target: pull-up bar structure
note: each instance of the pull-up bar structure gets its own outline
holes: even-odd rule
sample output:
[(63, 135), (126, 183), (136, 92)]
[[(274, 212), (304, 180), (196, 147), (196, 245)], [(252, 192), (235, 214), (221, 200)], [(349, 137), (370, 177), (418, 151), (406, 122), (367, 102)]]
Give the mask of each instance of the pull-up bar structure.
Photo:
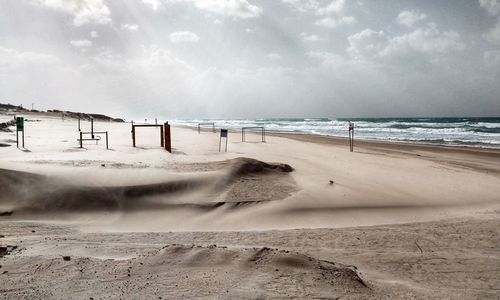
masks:
[(253, 127), (243, 127), (242, 130), (242, 142), (245, 142), (246, 132), (248, 130), (256, 129), (260, 129), (261, 131), (262, 138), (262, 142), (266, 142), (265, 137), (265, 127), (255, 126)]
[(164, 147), (167, 151), (171, 153), (171, 141), (170, 126), (167, 121), (164, 125), (158, 124), (135, 124), (132, 122), (131, 124), (132, 128), (131, 133), (132, 131), (132, 139), (133, 147), (136, 147), (136, 127), (153, 127), (160, 128), (160, 141), (161, 147)]
[[(92, 131), (88, 132), (81, 131), (80, 124), (80, 117), (78, 120), (78, 124), (79, 138), (78, 140), (80, 144), (80, 148), (83, 148), (83, 141), (95, 141), (97, 146), (99, 140), (101, 140), (100, 136), (95, 134), (105, 134), (106, 142), (106, 149), (109, 149), (108, 136), (108, 131), (100, 131), (98, 132), (94, 131), (93, 120), (94, 119), (90, 119), (91, 125), (91, 130)], [(84, 135), (91, 135), (88, 137), (84, 137)]]
[(198, 133), (201, 133), (201, 126), (205, 126), (210, 125), (212, 126), (212, 132), (216, 133), (215, 127), (215, 123), (213, 122), (206, 122), (204, 123), (198, 123)]

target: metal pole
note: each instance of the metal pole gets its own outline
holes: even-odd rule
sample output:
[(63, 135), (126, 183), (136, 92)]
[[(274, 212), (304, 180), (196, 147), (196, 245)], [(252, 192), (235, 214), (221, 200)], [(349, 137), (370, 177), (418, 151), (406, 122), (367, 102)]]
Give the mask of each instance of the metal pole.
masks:
[(80, 133), (80, 148), (84, 148), (83, 147), (82, 132), (80, 131), (79, 135)]
[(110, 149), (108, 147), (108, 131), (106, 131), (106, 149)]
[(352, 145), (351, 152), (353, 152), (354, 148), (354, 125), (353, 123), (352, 132)]

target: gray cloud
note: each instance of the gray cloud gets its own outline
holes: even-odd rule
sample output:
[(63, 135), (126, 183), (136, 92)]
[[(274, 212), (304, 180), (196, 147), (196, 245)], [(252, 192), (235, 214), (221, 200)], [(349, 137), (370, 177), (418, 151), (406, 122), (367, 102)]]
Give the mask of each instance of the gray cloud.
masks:
[(390, 1), (296, 0), (129, 0), (121, 1), (99, 0), (5, 0), (0, 3), (0, 101), (27, 105), (35, 101), (35, 107), (93, 111), (124, 115), (129, 118), (254, 117), (430, 116), (500, 115), (500, 10), (498, 0)]

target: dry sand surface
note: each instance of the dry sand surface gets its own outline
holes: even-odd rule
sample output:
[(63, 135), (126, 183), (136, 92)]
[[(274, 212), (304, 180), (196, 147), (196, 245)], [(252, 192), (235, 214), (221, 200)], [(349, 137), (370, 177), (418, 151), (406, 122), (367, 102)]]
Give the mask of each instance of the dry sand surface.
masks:
[[(26, 149), (15, 148), (15, 132), (0, 131), (0, 299), (35, 298), (85, 299), (114, 298), (150, 299), (169, 298), (372, 298), (499, 299), (500, 292), (500, 151), (360, 142), (352, 154), (344, 140), (304, 135), (272, 135), (262, 144), (258, 135), (249, 134), (244, 144), (238, 132), (229, 132), (228, 153), (218, 153), (219, 135), (208, 131), (199, 132), (185, 128), (172, 128), (172, 155), (159, 147), (159, 129), (138, 128), (137, 147), (133, 149), (129, 123), (94, 122), (95, 131), (109, 131), (110, 149), (88, 142), (83, 149), (78, 148), (77, 120), (31, 114), (26, 116)], [(82, 121), (83, 130), (90, 130), (90, 123)], [(0, 120), (7, 121), (11, 116), (2, 116)]]

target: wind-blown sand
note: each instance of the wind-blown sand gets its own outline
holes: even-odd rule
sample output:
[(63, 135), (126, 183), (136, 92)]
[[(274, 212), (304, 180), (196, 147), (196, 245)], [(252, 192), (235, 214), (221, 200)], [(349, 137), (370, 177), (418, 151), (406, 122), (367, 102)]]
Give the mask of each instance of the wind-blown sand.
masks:
[[(500, 151), (361, 142), (356, 143), (355, 153), (350, 153), (345, 140), (304, 135), (269, 135), (266, 143), (260, 143), (258, 135), (247, 134), (247, 142), (242, 143), (240, 133), (229, 132), (228, 153), (218, 153), (218, 133), (172, 127), (173, 155), (159, 147), (159, 131), (151, 128), (138, 128), (137, 149), (131, 146), (130, 123), (95, 122), (94, 130), (110, 132), (110, 150), (88, 142), (83, 150), (78, 148), (77, 120), (26, 114), (26, 150), (15, 148), (15, 133), (0, 131), (0, 144), (11, 145), (0, 149), (0, 298), (101, 298), (179, 298), (183, 297), (234, 298), (376, 298), (384, 297), (435, 298), (495, 298), (500, 296)], [(83, 131), (90, 125), (82, 121)]]

